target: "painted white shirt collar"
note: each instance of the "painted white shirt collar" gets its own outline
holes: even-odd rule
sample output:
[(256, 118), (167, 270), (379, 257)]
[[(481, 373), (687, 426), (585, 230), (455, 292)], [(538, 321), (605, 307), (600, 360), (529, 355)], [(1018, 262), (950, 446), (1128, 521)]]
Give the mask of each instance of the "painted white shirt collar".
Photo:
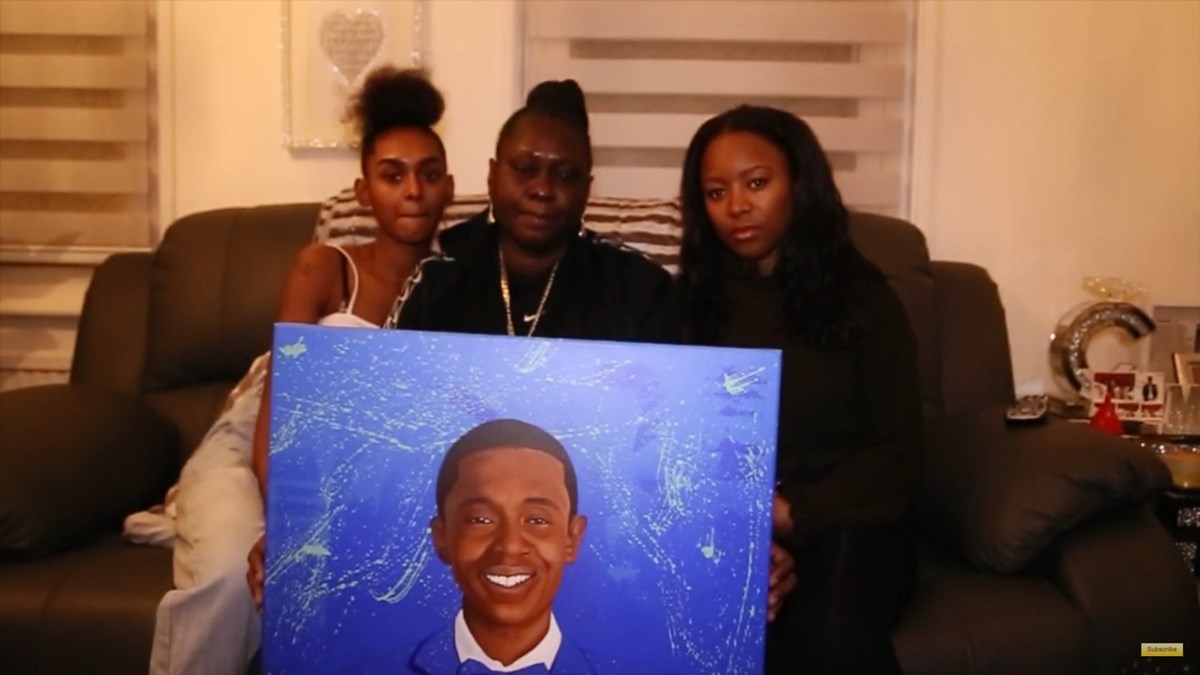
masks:
[(460, 663), (470, 660), (475, 660), (498, 672), (510, 672), (538, 664), (544, 664), (549, 671), (552, 667), (562, 642), (562, 633), (552, 613), (549, 628), (544, 638), (530, 651), (507, 666), (487, 656), (469, 630), (462, 609), (456, 615), (454, 626), (454, 640)]

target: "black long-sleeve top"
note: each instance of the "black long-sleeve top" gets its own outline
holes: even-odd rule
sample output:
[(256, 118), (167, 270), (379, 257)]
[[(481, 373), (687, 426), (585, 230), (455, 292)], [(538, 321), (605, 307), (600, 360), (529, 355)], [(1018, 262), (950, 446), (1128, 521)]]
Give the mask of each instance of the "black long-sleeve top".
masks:
[(780, 493), (790, 502), (795, 534), (801, 542), (828, 523), (861, 524), (897, 520), (905, 513), (920, 466), (922, 413), (920, 401), (916, 341), (901, 301), (882, 274), (864, 269), (847, 290), (851, 310), (861, 319), (861, 338), (849, 347), (824, 349), (811, 346), (785, 332), (784, 293), (779, 281), (747, 273), (727, 275), (720, 296), (725, 318), (718, 345), (782, 349), (783, 356), (777, 468)]

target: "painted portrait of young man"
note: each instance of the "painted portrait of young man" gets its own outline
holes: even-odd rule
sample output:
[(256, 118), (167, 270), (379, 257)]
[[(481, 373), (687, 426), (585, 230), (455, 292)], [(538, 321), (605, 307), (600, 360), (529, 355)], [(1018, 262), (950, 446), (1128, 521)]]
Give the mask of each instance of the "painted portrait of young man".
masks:
[(304, 351), (275, 365), (263, 663), (266, 673), (452, 674), (519, 673), (523, 675), (747, 674), (761, 671), (768, 607), (768, 576), (779, 365), (773, 352), (377, 331), (335, 331), (291, 326), (279, 329), (277, 344), (285, 346), (303, 338)]
[(587, 518), (577, 512), (578, 487), (574, 467), (563, 445), (546, 431), (523, 421), (500, 419), (477, 426), (451, 446), (440, 467), (437, 482), (438, 515), (432, 519), (430, 529), (439, 560), (450, 566), (462, 594), (462, 606), (452, 626), (419, 645), (408, 665), (418, 672), (448, 672), (436, 662), (452, 642), (456, 658), (454, 666), (474, 660), (488, 666), (517, 667), (544, 665), (549, 672), (591, 672), (585, 655), (564, 637), (553, 615), (553, 606), (566, 566), (574, 563), (587, 526)]

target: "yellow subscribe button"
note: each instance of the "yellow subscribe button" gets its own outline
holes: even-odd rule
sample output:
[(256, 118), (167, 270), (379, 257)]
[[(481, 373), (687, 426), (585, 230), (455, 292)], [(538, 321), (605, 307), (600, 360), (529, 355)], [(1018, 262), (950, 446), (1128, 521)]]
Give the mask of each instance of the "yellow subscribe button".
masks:
[(1183, 643), (1141, 643), (1141, 656), (1146, 657), (1183, 657)]

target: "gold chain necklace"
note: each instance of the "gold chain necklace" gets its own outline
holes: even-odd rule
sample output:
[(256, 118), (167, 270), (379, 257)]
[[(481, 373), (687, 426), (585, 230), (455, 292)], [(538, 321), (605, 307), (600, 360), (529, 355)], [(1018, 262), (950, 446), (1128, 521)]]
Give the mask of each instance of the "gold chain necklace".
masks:
[[(515, 330), (512, 316), (511, 299), (508, 276), (502, 247), (499, 247), (499, 259), (501, 292), (505, 307), (506, 314), (507, 334), (515, 337)], [(532, 337), (543, 313), (544, 307), (554, 283), (557, 270), (561, 261), (561, 257), (553, 266), (526, 337)]]

